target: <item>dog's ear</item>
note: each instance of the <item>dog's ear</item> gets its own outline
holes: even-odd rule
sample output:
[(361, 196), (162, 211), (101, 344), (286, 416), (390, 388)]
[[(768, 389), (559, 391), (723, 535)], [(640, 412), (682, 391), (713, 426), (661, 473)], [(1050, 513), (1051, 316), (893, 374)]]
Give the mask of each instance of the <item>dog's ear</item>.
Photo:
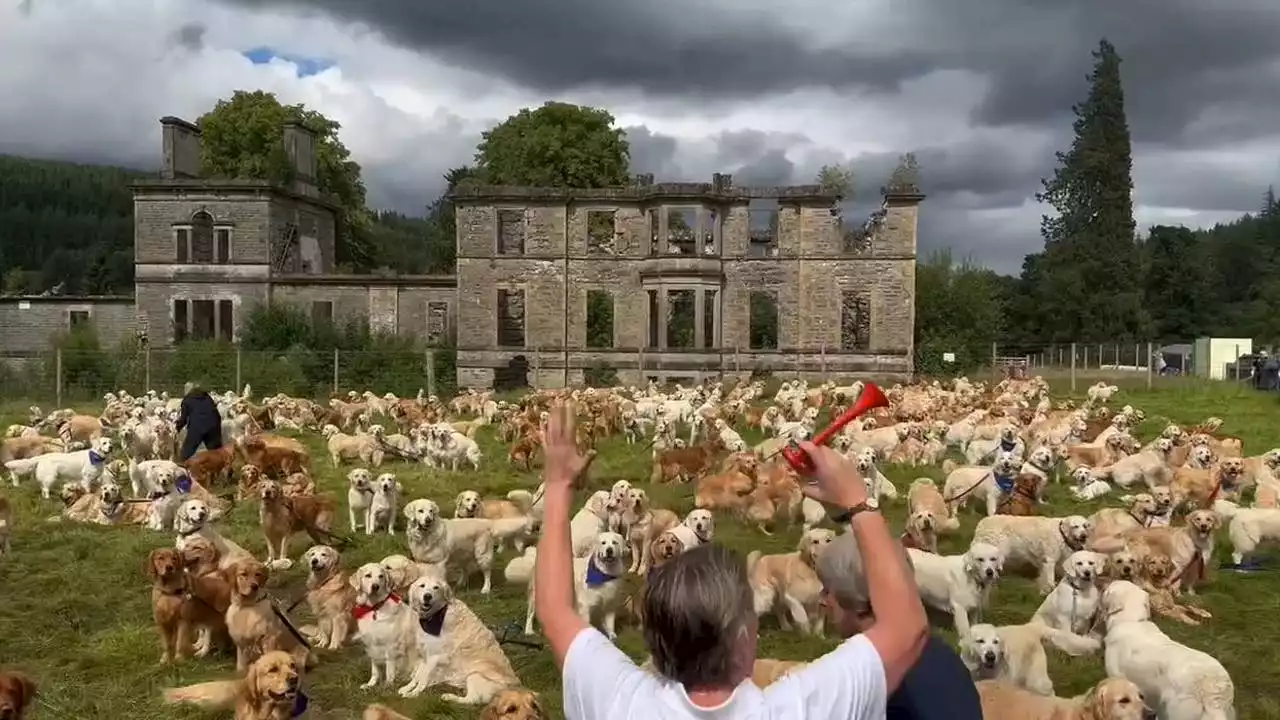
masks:
[(8, 686), (11, 690), (18, 715), (32, 702), (37, 692), (37, 685), (32, 679), (24, 674), (15, 672), (8, 672), (4, 677), (0, 677), (0, 686)]
[(1085, 694), (1081, 708), (1082, 710), (1082, 717), (1100, 720), (1104, 720), (1107, 716), (1105, 710), (1106, 692), (1102, 684), (1098, 684), (1093, 687)]
[(963, 556), (963, 568), (967, 574), (972, 574), (976, 569), (976, 565), (972, 551), (970, 548), (970, 551), (966, 551)]
[(144, 573), (148, 578), (154, 582), (158, 579), (158, 573), (155, 566), (157, 557), (162, 549), (154, 549), (145, 557), (143, 568)]
[[(358, 592), (361, 590), (359, 579), (359, 575), (358, 571), (352, 573), (348, 578), (348, 583), (352, 588)], [(389, 571), (388, 573), (389, 577), (391, 574)]]

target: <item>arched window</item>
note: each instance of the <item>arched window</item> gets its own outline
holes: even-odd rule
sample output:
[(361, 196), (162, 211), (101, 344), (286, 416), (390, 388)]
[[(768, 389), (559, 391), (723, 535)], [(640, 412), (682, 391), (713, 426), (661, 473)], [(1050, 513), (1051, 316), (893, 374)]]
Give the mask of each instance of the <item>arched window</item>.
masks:
[(192, 217), (191, 240), (191, 263), (215, 263), (214, 242), (214, 229), (213, 218), (209, 213), (202, 211), (197, 213)]

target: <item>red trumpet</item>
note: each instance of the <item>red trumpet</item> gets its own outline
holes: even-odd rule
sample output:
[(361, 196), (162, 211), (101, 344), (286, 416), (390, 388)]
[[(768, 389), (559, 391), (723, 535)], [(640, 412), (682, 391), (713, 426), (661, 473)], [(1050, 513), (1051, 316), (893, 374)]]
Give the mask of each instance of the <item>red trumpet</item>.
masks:
[[(868, 382), (856, 402), (811, 440), (816, 445), (821, 446), (826, 444), (850, 422), (876, 408), (889, 406), (889, 402), (880, 388), (876, 384)], [(813, 462), (807, 453), (797, 445), (793, 443), (782, 449), (781, 454), (796, 472), (802, 475), (812, 474), (815, 470)]]

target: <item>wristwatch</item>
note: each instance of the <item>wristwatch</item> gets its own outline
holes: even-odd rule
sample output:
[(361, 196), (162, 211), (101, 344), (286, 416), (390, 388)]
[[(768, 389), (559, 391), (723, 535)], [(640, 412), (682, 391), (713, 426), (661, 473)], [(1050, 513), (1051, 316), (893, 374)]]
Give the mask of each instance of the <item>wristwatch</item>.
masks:
[(849, 523), (858, 514), (864, 512), (871, 512), (878, 511), (878, 503), (874, 500), (869, 499), (851, 507), (846, 508), (845, 510), (835, 515), (831, 516), (831, 520), (836, 523), (841, 525)]

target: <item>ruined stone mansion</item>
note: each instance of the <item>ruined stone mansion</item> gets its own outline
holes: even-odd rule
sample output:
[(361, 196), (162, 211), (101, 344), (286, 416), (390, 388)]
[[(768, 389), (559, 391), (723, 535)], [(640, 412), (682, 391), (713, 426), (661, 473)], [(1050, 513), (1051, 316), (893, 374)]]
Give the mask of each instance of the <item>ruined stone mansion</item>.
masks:
[(0, 321), (11, 352), (44, 350), (52, 333), (88, 321), (104, 341), (141, 332), (155, 349), (190, 339), (236, 340), (245, 315), (256, 302), (300, 304), (316, 319), (366, 318), (374, 329), (456, 346), (458, 385), (468, 388), (525, 382), (536, 387), (574, 386), (599, 369), (610, 367), (625, 384), (767, 371), (792, 376), (908, 378), (912, 372), (917, 212), (922, 196), (912, 188), (885, 194), (881, 208), (864, 224), (850, 228), (838, 209), (839, 195), (817, 186), (737, 187), (729, 175), (716, 174), (711, 183), (657, 183), (642, 175), (627, 187), (587, 190), (521, 187), (463, 186), (456, 191), (457, 267), (453, 276), (355, 275), (334, 273), (335, 208), (316, 188), (315, 138), (301, 125), (283, 127), (283, 142), (294, 171), (288, 188), (260, 181), (199, 177), (200, 131), (196, 126), (171, 116), (161, 120), (164, 165), (158, 178), (134, 185), (136, 287), (133, 297), (0, 297)]

